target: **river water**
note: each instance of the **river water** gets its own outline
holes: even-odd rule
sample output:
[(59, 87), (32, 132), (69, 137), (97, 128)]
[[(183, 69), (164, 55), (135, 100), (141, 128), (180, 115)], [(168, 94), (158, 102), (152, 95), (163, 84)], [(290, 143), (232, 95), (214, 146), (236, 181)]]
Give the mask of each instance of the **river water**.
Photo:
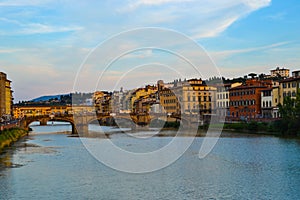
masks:
[[(199, 159), (198, 154), (203, 138), (196, 138), (194, 142), (181, 158), (171, 165), (158, 171), (144, 174), (131, 174), (117, 171), (110, 168), (95, 159), (86, 149), (79, 138), (69, 137), (65, 134), (49, 133), (54, 132), (71, 131), (70, 125), (62, 124), (56, 124), (47, 126), (33, 126), (33, 132), (21, 141), (1, 155), (0, 162), (0, 199), (124, 199), (232, 199), (300, 199), (300, 141), (296, 139), (286, 139), (269, 136), (264, 137), (252, 136), (224, 137), (220, 139), (211, 153), (205, 159)], [(141, 141), (119, 134), (114, 134), (112, 139), (122, 146), (134, 149), (142, 149), (145, 145), (145, 149), (157, 148), (168, 143), (172, 139), (167, 137), (153, 137), (145, 144), (141, 145)], [(97, 131), (97, 127), (91, 125), (89, 129)], [(114, 130), (106, 126), (107, 130)]]

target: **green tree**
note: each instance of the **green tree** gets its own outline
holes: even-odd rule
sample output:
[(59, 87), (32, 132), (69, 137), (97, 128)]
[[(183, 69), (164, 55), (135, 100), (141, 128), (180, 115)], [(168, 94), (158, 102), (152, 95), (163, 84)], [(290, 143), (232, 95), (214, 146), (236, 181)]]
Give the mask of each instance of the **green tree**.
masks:
[(282, 105), (280, 104), (278, 105), (279, 109), (279, 112), (282, 118), (278, 124), (278, 127), (281, 132), (285, 135), (300, 135), (300, 92), (298, 92), (296, 99), (292, 99), (291, 97), (285, 97)]

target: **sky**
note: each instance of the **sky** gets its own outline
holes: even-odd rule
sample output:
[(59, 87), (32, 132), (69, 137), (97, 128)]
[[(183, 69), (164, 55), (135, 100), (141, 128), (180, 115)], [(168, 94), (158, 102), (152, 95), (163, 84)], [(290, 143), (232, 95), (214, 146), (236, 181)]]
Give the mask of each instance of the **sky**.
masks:
[(178, 78), (206, 78), (210, 75), (223, 76), (231, 78), (242, 76), (251, 72), (268, 74), (270, 70), (278, 66), (288, 68), (292, 71), (300, 68), (300, 27), (300, 2), (296, 0), (146, 0), (88, 0), (84, 1), (60, 0), (0, 0), (0, 71), (6, 72), (12, 83), (15, 101), (31, 99), (43, 95), (67, 93), (77, 90), (88, 91), (118, 89), (122, 86), (128, 89), (155, 82), (160, 79), (168, 81)]

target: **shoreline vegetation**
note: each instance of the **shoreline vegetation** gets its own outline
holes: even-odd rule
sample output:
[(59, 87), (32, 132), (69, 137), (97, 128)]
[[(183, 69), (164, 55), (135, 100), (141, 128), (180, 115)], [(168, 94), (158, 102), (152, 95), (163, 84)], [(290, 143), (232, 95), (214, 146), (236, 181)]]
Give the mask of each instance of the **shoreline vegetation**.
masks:
[(21, 138), (27, 135), (28, 135), (28, 131), (25, 130), (20, 128), (10, 128), (12, 129), (7, 129), (0, 132), (0, 153), (2, 152), (4, 148), (9, 146), (20, 139)]

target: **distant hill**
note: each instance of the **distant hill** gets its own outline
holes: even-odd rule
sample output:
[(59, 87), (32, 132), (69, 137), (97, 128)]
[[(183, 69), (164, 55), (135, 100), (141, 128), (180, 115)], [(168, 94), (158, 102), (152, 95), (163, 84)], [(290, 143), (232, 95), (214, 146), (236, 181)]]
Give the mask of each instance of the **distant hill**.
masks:
[(66, 94), (61, 94), (57, 95), (53, 95), (43, 96), (30, 100), (33, 102), (34, 102), (49, 101), (47, 100), (58, 98), (56, 99), (60, 100), (61, 95), (68, 95)]

